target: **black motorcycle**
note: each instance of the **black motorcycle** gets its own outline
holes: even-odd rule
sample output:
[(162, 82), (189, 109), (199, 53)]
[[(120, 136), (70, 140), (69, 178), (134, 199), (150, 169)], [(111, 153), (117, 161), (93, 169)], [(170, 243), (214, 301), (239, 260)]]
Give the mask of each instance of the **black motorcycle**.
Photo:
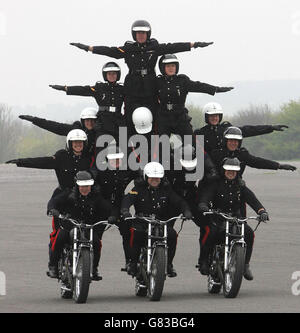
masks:
[(225, 222), (225, 230), (224, 229), (224, 223), (219, 223), (218, 226), (220, 230), (220, 234), (225, 231), (225, 237), (224, 241), (220, 241), (214, 246), (209, 255), (208, 292), (214, 294), (219, 293), (223, 286), (223, 293), (225, 298), (234, 298), (238, 295), (241, 285), (244, 272), (245, 263), (246, 243), (244, 239), (244, 227), (246, 222), (251, 219), (258, 220), (260, 219), (257, 217), (249, 217), (242, 219), (217, 211), (213, 210), (202, 214), (207, 215), (211, 215), (213, 214), (221, 216)]
[(184, 220), (182, 216), (173, 217), (166, 221), (162, 221), (156, 218), (154, 215), (148, 217), (144, 216), (129, 217), (124, 220), (131, 220), (133, 219), (137, 222), (146, 223), (148, 224), (147, 233), (147, 241), (141, 249), (140, 255), (137, 268), (137, 272), (135, 280), (135, 295), (144, 297), (148, 295), (151, 301), (159, 301), (162, 294), (167, 273), (167, 224), (172, 221), (179, 219)]
[(107, 225), (106, 231), (112, 226), (116, 226), (108, 223), (108, 221), (100, 221), (92, 225), (86, 224), (81, 221), (76, 220), (59, 214), (61, 228), (71, 229), (70, 234), (71, 243), (65, 244), (58, 265), (58, 278), (61, 284), (61, 298), (71, 298), (73, 297), (76, 303), (86, 303), (90, 284), (92, 280), (93, 264), (93, 230), (96, 226), (103, 225)]

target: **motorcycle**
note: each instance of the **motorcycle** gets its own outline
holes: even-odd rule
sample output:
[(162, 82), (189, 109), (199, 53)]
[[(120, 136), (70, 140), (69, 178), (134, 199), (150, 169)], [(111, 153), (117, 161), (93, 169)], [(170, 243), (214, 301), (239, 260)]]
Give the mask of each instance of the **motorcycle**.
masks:
[(167, 273), (167, 227), (168, 223), (177, 219), (183, 219), (182, 215), (175, 217), (173, 217), (165, 221), (160, 220), (155, 217), (155, 214), (148, 217), (144, 216), (129, 217), (124, 220), (134, 220), (141, 223), (145, 222), (148, 224), (147, 233), (147, 241), (141, 249), (141, 251), (137, 267), (137, 273), (135, 279), (135, 295), (138, 296), (145, 297), (148, 295), (150, 301), (159, 301), (161, 298)]
[(70, 234), (71, 243), (65, 244), (60, 258), (58, 264), (58, 279), (61, 284), (60, 291), (61, 289), (61, 297), (65, 299), (69, 299), (73, 297), (76, 303), (86, 303), (89, 291), (89, 287), (92, 280), (93, 266), (93, 230), (95, 227), (103, 224), (107, 226), (104, 231), (108, 230), (110, 227), (116, 225), (109, 224), (108, 221), (100, 221), (92, 225), (89, 225), (84, 223), (60, 214), (59, 216), (61, 228), (68, 223), (68, 231), (72, 227)]
[[(241, 285), (244, 272), (245, 263), (246, 243), (244, 239), (244, 231), (245, 223), (249, 220), (258, 220), (258, 217), (249, 217), (242, 219), (214, 210), (202, 214), (206, 215), (213, 215), (213, 214), (221, 216), (225, 221), (225, 237), (224, 241), (218, 242), (212, 249), (209, 255), (208, 292), (212, 294), (218, 294), (220, 291), (223, 286), (223, 293), (225, 298), (234, 298), (238, 295)], [(218, 227), (222, 232), (222, 223)]]

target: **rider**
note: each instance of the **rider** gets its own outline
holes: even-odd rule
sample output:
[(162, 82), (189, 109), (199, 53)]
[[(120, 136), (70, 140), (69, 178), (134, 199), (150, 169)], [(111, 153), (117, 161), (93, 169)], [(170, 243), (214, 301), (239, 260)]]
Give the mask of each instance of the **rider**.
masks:
[(186, 98), (189, 92), (200, 92), (212, 95), (216, 93), (226, 92), (232, 90), (232, 87), (220, 87), (211, 85), (197, 81), (192, 81), (187, 76), (182, 74), (178, 75), (179, 67), (179, 62), (177, 58), (174, 54), (166, 54), (159, 59), (159, 68), (162, 75), (158, 76), (156, 82), (159, 101), (158, 118), (158, 131), (160, 135), (164, 134), (171, 135), (171, 133), (180, 135), (182, 140), (185, 134), (193, 136), (193, 130), (190, 122), (192, 118), (188, 115), (188, 111), (185, 105)]
[[(210, 203), (212, 203), (212, 208), (217, 209), (224, 213), (229, 213), (237, 217), (242, 217), (240, 209), (242, 201), (248, 203), (251, 207), (259, 216), (259, 221), (265, 221), (269, 220), (268, 214), (262, 204), (259, 202), (254, 193), (241, 183), (238, 177), (238, 171), (240, 171), (240, 161), (236, 158), (226, 158), (222, 165), (222, 178), (217, 182), (209, 184), (204, 191), (200, 193), (199, 203), (198, 208), (201, 213), (210, 211)], [(209, 272), (208, 261), (208, 256), (214, 245), (217, 241), (220, 228), (218, 228), (222, 222), (218, 216), (206, 219), (205, 233), (202, 239), (199, 266), (200, 273), (207, 276)], [(253, 248), (254, 236), (254, 232), (248, 224), (245, 224), (245, 241), (247, 245), (246, 250), (244, 277), (248, 280), (252, 280), (253, 276), (250, 267), (250, 260)]]
[[(69, 132), (66, 139), (66, 149), (58, 150), (53, 156), (49, 157), (26, 158), (7, 161), (6, 163), (11, 163), (15, 164), (19, 167), (23, 167), (43, 169), (54, 169), (58, 180), (59, 186), (53, 191), (52, 198), (60, 194), (63, 190), (72, 188), (74, 185), (74, 177), (78, 171), (88, 170), (91, 166), (92, 160), (91, 156), (87, 153), (86, 149), (87, 135), (83, 130), (75, 129)], [(56, 235), (59, 225), (57, 218), (54, 217), (52, 221), (52, 232), (50, 238)]]
[(190, 51), (192, 47), (196, 48), (201, 47), (205, 47), (213, 43), (203, 43), (199, 42), (191, 43), (175, 43), (161, 44), (155, 39), (151, 38), (151, 27), (148, 21), (142, 20), (137, 20), (132, 24), (131, 31), (134, 41), (128, 41), (122, 46), (118, 47), (96, 46), (90, 46), (78, 43), (72, 43), (70, 44), (86, 51), (119, 59), (124, 58), (129, 70), (124, 82), (125, 94), (125, 113), (127, 125), (131, 133), (133, 129), (132, 118), (132, 113), (138, 106), (147, 106), (151, 111), (155, 119), (155, 110), (157, 106), (157, 95), (155, 89), (155, 67), (159, 56), (164, 54)]
[[(121, 168), (124, 158), (124, 154), (117, 145), (111, 144), (106, 149), (106, 162), (108, 162), (108, 167), (104, 170), (93, 168), (93, 174), (97, 184), (99, 184), (103, 197), (112, 204), (112, 211), (110, 219), (110, 223), (115, 223), (119, 220), (121, 204), (126, 188), (131, 181), (140, 175), (139, 171), (133, 171), (129, 169), (123, 170)], [(128, 266), (130, 257), (129, 250), (129, 242), (130, 236), (129, 229), (125, 223), (118, 223), (120, 233), (123, 240), (123, 248), (125, 256), (125, 267)]]
[[(213, 150), (219, 148), (223, 147), (223, 135), (226, 129), (233, 125), (227, 121), (221, 123), (223, 116), (223, 112), (222, 107), (219, 103), (211, 102), (204, 105), (203, 110), (205, 117), (205, 121), (207, 125), (201, 128), (194, 131), (194, 135), (204, 135), (204, 147), (205, 151), (209, 153)], [(243, 137), (249, 137), (261, 135), (271, 133), (274, 131), (283, 131), (283, 128), (289, 128), (285, 125), (245, 125), (247, 126), (238, 127), (241, 129)]]
[(261, 169), (267, 169), (276, 170), (280, 169), (294, 171), (298, 168), (288, 164), (281, 164), (275, 161), (269, 160), (251, 155), (245, 147), (241, 147), (243, 138), (242, 131), (237, 127), (232, 127), (227, 128), (224, 133), (223, 146), (222, 148), (216, 149), (211, 152), (211, 156), (217, 167), (218, 168), (222, 169), (222, 162), (226, 157), (233, 158), (235, 157), (239, 159), (241, 166), (239, 173), (241, 177), (247, 165), (254, 168)]
[(72, 86), (50, 85), (53, 89), (65, 91), (67, 95), (90, 96), (94, 97), (98, 105), (97, 121), (95, 129), (97, 133), (97, 137), (103, 134), (111, 134), (117, 141), (119, 134), (119, 127), (125, 126), (125, 121), (122, 112), (122, 108), (124, 100), (124, 86), (118, 83), (121, 75), (121, 70), (118, 64), (114, 62), (107, 62), (102, 69), (102, 75), (105, 82), (98, 82), (93, 86)]
[(67, 136), (69, 132), (73, 129), (79, 129), (83, 130), (86, 134), (88, 139), (88, 146), (87, 148), (90, 154), (94, 155), (95, 146), (95, 142), (96, 138), (94, 129), (97, 116), (97, 110), (92, 107), (87, 107), (82, 110), (80, 116), (80, 121), (76, 121), (72, 124), (61, 123), (41, 118), (35, 117), (28, 115), (20, 115), (19, 118), (25, 120), (32, 122), (35, 125), (39, 127), (49, 131), (55, 134), (63, 136)]
[[(95, 188), (93, 179), (90, 173), (86, 171), (79, 171), (75, 177), (76, 184), (72, 190), (66, 190), (59, 195), (51, 199), (48, 204), (48, 213), (58, 219), (60, 214), (64, 215), (69, 214), (70, 218), (82, 221), (87, 224), (93, 224), (101, 220), (107, 220), (111, 210), (111, 206), (109, 202), (104, 199), (99, 191)], [(51, 245), (49, 253), (49, 276), (52, 278), (58, 278), (58, 261), (63, 248), (64, 244), (71, 240), (69, 230), (60, 227), (54, 237), (51, 238)], [(97, 268), (99, 263), (102, 245), (101, 239), (106, 225), (96, 226), (93, 232), (93, 268), (92, 275), (94, 280), (100, 280), (101, 278), (98, 274), (98, 270)]]
[[(154, 214), (157, 218), (165, 220), (170, 218), (170, 207), (180, 207), (179, 211), (184, 214), (185, 218), (190, 219), (192, 218), (192, 214), (187, 203), (173, 191), (169, 183), (164, 180), (164, 168), (159, 162), (150, 162), (145, 165), (143, 173), (144, 177), (144, 182), (140, 182), (123, 198), (121, 209), (121, 213), (124, 218), (132, 216), (129, 212), (130, 207), (134, 205), (136, 215), (142, 214), (148, 216)], [(131, 228), (131, 237), (130, 241), (131, 257), (131, 261), (129, 267), (128, 274), (136, 275), (137, 269), (137, 263), (140, 251), (146, 236), (145, 229), (142, 224), (134, 223), (134, 228)], [(168, 237), (167, 241), (168, 247), (168, 254), (167, 273), (169, 277), (174, 277), (177, 275), (172, 263), (175, 255), (177, 235), (172, 226), (168, 225)]]

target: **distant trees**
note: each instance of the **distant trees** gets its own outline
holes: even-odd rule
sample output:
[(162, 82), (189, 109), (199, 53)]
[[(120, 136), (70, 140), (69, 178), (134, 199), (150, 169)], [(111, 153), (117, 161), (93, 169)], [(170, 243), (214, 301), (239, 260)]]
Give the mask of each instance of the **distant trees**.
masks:
[(0, 104), (0, 164), (10, 159), (21, 157), (25, 157), (50, 156), (59, 149), (64, 148), (65, 146), (65, 137), (56, 135), (15, 118), (10, 107), (4, 104)]
[[(281, 106), (279, 110), (275, 112), (270, 109), (268, 105), (257, 106), (251, 105), (247, 108), (238, 112), (232, 116), (226, 116), (225, 113), (223, 119), (228, 121), (237, 126), (248, 125), (260, 125), (264, 124), (273, 125), (278, 124), (290, 126), (290, 127), (282, 132), (277, 131), (270, 134), (243, 139), (243, 146), (255, 155), (276, 160), (283, 160), (300, 159), (300, 100), (298, 101), (291, 101), (288, 103)], [(192, 106), (189, 110), (189, 115), (193, 118), (192, 122), (194, 129), (204, 126), (204, 116), (200, 108)]]
[[(300, 101), (291, 101), (281, 106), (280, 110), (275, 112), (270, 109), (268, 105), (257, 106), (251, 105), (232, 116), (228, 116), (224, 115), (224, 120), (228, 120), (234, 125), (239, 126), (243, 125), (276, 124), (283, 124), (290, 127), (282, 132), (274, 132), (270, 134), (254, 137), (244, 139), (243, 144), (249, 151), (258, 156), (276, 160), (281, 160), (300, 159)], [(11, 108), (4, 104), (0, 104), (0, 164), (12, 158), (24, 157), (50, 156), (56, 151), (65, 147), (65, 137), (56, 135), (14, 117)], [(189, 114), (192, 118), (192, 124), (195, 129), (205, 125), (203, 112), (201, 108), (193, 105), (188, 106)]]

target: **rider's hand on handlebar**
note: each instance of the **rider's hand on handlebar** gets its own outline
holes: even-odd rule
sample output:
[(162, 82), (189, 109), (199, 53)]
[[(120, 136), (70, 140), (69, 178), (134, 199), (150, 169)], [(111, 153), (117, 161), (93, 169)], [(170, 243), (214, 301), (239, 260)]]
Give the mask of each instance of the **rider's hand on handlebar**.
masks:
[(183, 214), (185, 218), (189, 220), (192, 219), (193, 215), (191, 211), (189, 210), (185, 210)]
[(259, 222), (264, 222), (269, 221), (269, 217), (268, 213), (264, 210), (261, 210), (258, 212), (259, 216)]
[(54, 217), (59, 217), (60, 214), (58, 210), (56, 209), (51, 209), (48, 214)]
[(123, 210), (122, 213), (122, 217), (125, 218), (132, 217), (132, 216), (128, 210)]
[(111, 224), (116, 224), (117, 222), (117, 218), (114, 216), (109, 216), (108, 219), (108, 223)]
[(207, 212), (209, 211), (209, 207), (204, 203), (199, 203), (198, 208), (198, 210), (202, 213)]

